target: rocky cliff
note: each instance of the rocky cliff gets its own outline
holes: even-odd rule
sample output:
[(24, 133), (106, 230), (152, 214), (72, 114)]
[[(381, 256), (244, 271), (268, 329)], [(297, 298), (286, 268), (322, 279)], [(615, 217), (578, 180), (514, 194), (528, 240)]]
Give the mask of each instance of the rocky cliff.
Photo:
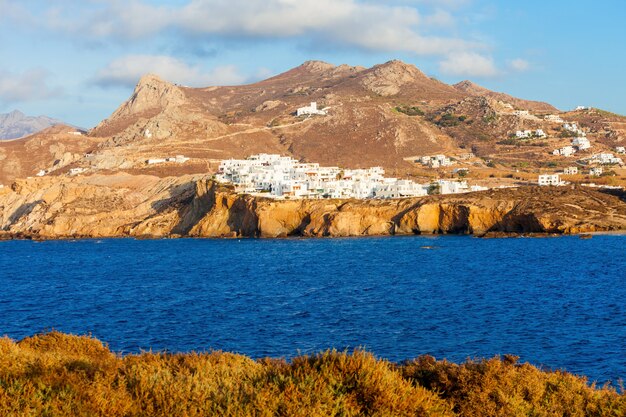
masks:
[(0, 234), (6, 238), (24, 237), (33, 238), (117, 237), (131, 236), (138, 237), (250, 237), (395, 235), (444, 233), (482, 234), (492, 232), (519, 233), (552, 233), (563, 234), (626, 229), (626, 204), (623, 196), (614, 196), (583, 188), (529, 188), (495, 190), (477, 193), (396, 200), (293, 200), (281, 201), (236, 194), (205, 177), (191, 176), (161, 178), (160, 177), (119, 175), (97, 175), (81, 178), (62, 177), (19, 180), (10, 187), (0, 189)]

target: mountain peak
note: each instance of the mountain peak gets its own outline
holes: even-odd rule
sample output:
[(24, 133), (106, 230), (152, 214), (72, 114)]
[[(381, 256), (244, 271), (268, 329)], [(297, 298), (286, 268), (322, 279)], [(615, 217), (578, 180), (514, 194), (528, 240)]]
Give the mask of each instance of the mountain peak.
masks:
[(13, 139), (29, 135), (37, 132), (54, 125), (63, 123), (61, 121), (45, 116), (38, 116), (36, 117), (28, 116), (18, 110), (14, 110), (7, 114), (0, 114), (0, 139)]
[(407, 64), (399, 60), (392, 60), (382, 64), (376, 65), (366, 71), (362, 81), (363, 85), (368, 89), (382, 96), (390, 96), (398, 94), (404, 88), (408, 85), (414, 85), (415, 83), (428, 84), (434, 83), (427, 76), (414, 65)]
[(26, 117), (24, 113), (16, 109), (7, 114), (9, 115), (7, 116), (13, 117), (17, 117), (22, 118)]
[(322, 61), (311, 60), (303, 63), (300, 67), (307, 70), (311, 72), (318, 73), (324, 72), (335, 68), (336, 67), (332, 64)]

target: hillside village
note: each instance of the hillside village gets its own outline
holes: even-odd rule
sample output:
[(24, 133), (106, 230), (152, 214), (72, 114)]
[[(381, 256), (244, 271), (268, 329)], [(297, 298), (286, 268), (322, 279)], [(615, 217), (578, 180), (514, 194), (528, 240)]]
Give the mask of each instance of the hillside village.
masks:
[(410, 180), (384, 177), (385, 170), (379, 166), (366, 169), (342, 169), (338, 167), (324, 167), (316, 163), (302, 163), (290, 157), (273, 154), (257, 154), (244, 159), (229, 159), (221, 162), (216, 179), (221, 182), (234, 184), (236, 192), (245, 193), (260, 193), (269, 197), (278, 199), (299, 198), (317, 199), (328, 198), (342, 199), (351, 198), (363, 199), (372, 198), (386, 199), (424, 196), (430, 194), (453, 194), (484, 190), (488, 188), (475, 185), (471, 186), (465, 181), (453, 181), (440, 179), (428, 184), (420, 184)]

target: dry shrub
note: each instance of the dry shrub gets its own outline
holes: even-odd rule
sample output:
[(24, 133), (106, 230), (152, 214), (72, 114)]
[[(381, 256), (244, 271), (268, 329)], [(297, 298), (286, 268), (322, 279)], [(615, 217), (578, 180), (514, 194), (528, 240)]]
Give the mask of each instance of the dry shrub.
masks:
[(436, 362), (432, 357), (426, 356), (404, 364), (401, 371), (404, 377), (431, 390), (438, 392), (441, 397), (449, 401), (459, 415), (468, 416), (620, 416), (626, 415), (626, 398), (609, 387), (598, 389), (594, 386), (589, 386), (586, 379), (562, 371), (543, 371), (529, 364), (517, 364), (517, 357), (506, 355), (503, 359), (495, 358), (487, 360), (471, 361), (459, 365), (445, 361)]
[(297, 357), (291, 361), (268, 359), (256, 361), (244, 356), (220, 352), (179, 354), (147, 353), (122, 357), (114, 355), (101, 342), (89, 337), (78, 337), (54, 332), (25, 339), (18, 343), (6, 338), (0, 339), (0, 416), (289, 416), (572, 416), (626, 416), (626, 398), (612, 389), (589, 386), (586, 380), (563, 372), (545, 372), (527, 364), (517, 364), (515, 356), (468, 362), (460, 365), (425, 357), (397, 366), (361, 351), (351, 353), (330, 351), (316, 355)]

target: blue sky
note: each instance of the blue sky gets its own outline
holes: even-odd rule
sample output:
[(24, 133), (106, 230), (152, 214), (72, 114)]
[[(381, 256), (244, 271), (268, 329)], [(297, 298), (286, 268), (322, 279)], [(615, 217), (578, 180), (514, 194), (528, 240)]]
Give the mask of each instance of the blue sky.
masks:
[(311, 59), (369, 67), (393, 59), (403, 60), (448, 83), (469, 79), (486, 87), (520, 97), (547, 101), (565, 110), (582, 104), (626, 114), (626, 24), (626, 8), (621, 0), (609, 0), (570, 2), (562, 0), (517, 2), (489, 0), (158, 0), (0, 0), (0, 114), (17, 108), (31, 115), (45, 114), (89, 129), (108, 116), (128, 97), (141, 74), (156, 73), (170, 81), (192, 86), (227, 85), (251, 82), (285, 71)]

